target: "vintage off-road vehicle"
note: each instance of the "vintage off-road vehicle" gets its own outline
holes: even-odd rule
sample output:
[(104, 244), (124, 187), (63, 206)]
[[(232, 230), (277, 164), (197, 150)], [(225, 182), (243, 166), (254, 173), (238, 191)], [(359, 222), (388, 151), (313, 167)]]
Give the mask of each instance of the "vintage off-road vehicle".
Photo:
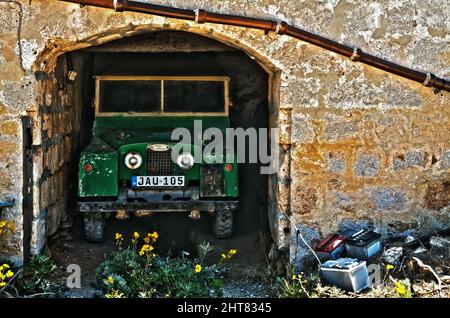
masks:
[[(224, 132), (229, 125), (229, 77), (195, 76), (96, 76), (95, 115), (92, 140), (80, 155), (78, 189), (78, 209), (84, 216), (84, 229), (87, 240), (99, 242), (105, 239), (105, 215), (113, 212), (143, 214), (157, 212), (189, 212), (191, 217), (198, 218), (201, 212), (214, 213), (213, 231), (218, 239), (231, 237), (233, 225), (233, 214), (238, 204), (238, 166), (234, 157), (222, 161), (200, 160), (194, 161), (195, 148), (203, 156), (202, 152), (205, 142), (199, 144), (192, 141), (189, 145), (170, 140), (172, 132), (175, 128), (182, 127), (188, 129), (193, 137), (194, 121), (201, 120), (203, 131), (210, 127), (216, 127)], [(183, 146), (190, 151), (181, 152), (173, 161), (171, 154), (174, 149)]]

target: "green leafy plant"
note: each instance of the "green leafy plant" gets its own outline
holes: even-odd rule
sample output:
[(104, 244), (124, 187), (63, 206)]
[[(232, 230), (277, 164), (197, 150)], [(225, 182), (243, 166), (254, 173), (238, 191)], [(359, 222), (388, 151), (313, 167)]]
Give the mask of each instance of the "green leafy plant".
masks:
[(109, 254), (103, 263), (99, 265), (96, 271), (97, 282), (104, 291), (107, 298), (137, 297), (143, 298), (156, 297), (175, 297), (179, 298), (194, 297), (217, 297), (222, 295), (222, 279), (224, 270), (219, 264), (205, 265), (204, 261), (207, 254), (213, 250), (213, 246), (209, 243), (203, 242), (199, 247), (199, 257), (195, 259), (190, 259), (183, 256), (178, 258), (162, 257), (155, 253), (155, 244), (158, 238), (158, 232), (150, 233), (143, 237), (143, 245), (139, 246), (140, 233), (134, 232), (131, 246), (126, 248), (122, 246), (122, 237), (120, 233), (116, 233), (117, 250)]
[(15, 232), (15, 225), (13, 221), (5, 220), (0, 220), (0, 244), (6, 238), (8, 234), (14, 234)]
[(52, 273), (56, 268), (56, 266), (53, 260), (44, 255), (38, 255), (33, 257), (29, 263), (23, 268), (22, 273), (17, 280), (17, 285), (20, 291), (24, 294), (34, 294), (41, 293), (43, 294), (52, 292), (52, 285), (49, 280)]
[(278, 278), (275, 284), (278, 290), (279, 297), (284, 298), (334, 298), (344, 296), (344, 291), (336, 287), (323, 285), (322, 284), (319, 277), (319, 271), (314, 271), (306, 275), (305, 273), (293, 274), (288, 278)]

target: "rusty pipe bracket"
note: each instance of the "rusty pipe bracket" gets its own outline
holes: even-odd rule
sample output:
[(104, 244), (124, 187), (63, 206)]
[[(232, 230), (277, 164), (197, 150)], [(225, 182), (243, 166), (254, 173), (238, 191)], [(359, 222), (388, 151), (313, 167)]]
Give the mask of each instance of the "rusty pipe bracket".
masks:
[(199, 24), (203, 24), (207, 22), (207, 18), (208, 16), (207, 11), (201, 9), (198, 9), (194, 10), (195, 15), (195, 19), (194, 21)]
[(427, 74), (426, 72), (426, 77), (423, 83), (423, 85), (428, 87), (429, 85), (430, 87), (430, 83), (432, 78), (432, 75), (429, 71)]
[(362, 51), (358, 48), (356, 46), (353, 50), (353, 52), (351, 56), (350, 55), (350, 60), (354, 62), (358, 62), (360, 60)]
[(113, 3), (114, 11), (118, 12), (122, 12), (124, 11), (124, 7), (127, 3), (126, 2), (128, 1), (124, 0), (113, 0)]
[(278, 21), (275, 28), (275, 33), (281, 35), (285, 34), (287, 29), (287, 23), (283, 21)]

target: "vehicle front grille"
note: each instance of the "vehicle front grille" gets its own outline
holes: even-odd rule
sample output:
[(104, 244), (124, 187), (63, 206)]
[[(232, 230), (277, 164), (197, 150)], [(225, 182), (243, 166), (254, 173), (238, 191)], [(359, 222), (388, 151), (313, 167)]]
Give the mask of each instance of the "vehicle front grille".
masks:
[(174, 164), (171, 158), (171, 150), (161, 151), (155, 151), (151, 149), (148, 149), (147, 171), (148, 175), (156, 175), (160, 176), (167, 175), (173, 175), (174, 171)]

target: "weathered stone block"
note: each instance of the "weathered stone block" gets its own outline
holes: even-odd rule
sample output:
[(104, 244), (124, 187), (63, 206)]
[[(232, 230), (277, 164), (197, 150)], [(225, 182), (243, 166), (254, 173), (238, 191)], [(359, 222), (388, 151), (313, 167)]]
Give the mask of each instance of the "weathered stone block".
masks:
[(448, 150), (443, 152), (441, 162), (441, 167), (444, 169), (449, 169), (450, 167), (450, 150)]
[(315, 242), (319, 241), (321, 237), (317, 229), (312, 227), (307, 226), (303, 224), (297, 224), (298, 232), (292, 225), (291, 228), (290, 251), (290, 263), (294, 265), (296, 272), (304, 271), (318, 264), (318, 262), (310, 250), (305, 244), (300, 236), (301, 235), (308, 245), (312, 247)]
[(332, 203), (332, 206), (338, 208), (338, 209), (342, 209), (346, 211), (352, 211), (354, 210), (355, 198), (347, 193), (342, 192), (338, 191), (335, 191)]
[(41, 193), (40, 191), (41, 189), (38, 183), (37, 183), (33, 185), (33, 217), (35, 217), (35, 218), (39, 216), (41, 211)]
[(31, 248), (31, 255), (35, 255), (39, 254), (42, 250), (45, 244), (46, 238), (46, 221), (45, 216), (41, 216), (41, 217), (36, 218), (32, 221), (32, 225)]
[(0, 124), (0, 135), (16, 136), (18, 133), (20, 128), (18, 127), (19, 123), (14, 121), (6, 121)]
[(332, 173), (336, 173), (341, 174), (344, 172), (346, 164), (345, 160), (342, 154), (338, 153), (329, 152), (324, 155), (324, 156), (327, 162), (327, 172)]
[(52, 114), (50, 113), (44, 113), (42, 116), (42, 128), (45, 132), (46, 130), (47, 138), (51, 139), (53, 136), (53, 129)]
[(18, 113), (25, 111), (36, 111), (35, 103), (36, 99), (35, 91), (36, 81), (34, 75), (29, 75), (22, 77), (21, 81), (3, 81), (2, 94), (0, 94), (0, 102), (8, 106), (13, 109)]
[(64, 136), (64, 139), (63, 144), (64, 142), (63, 149), (63, 154), (64, 162), (69, 162), (71, 158), (71, 140), (69, 136)]
[(14, 33), (17, 31), (15, 31), (18, 26), (19, 18), (19, 7), (13, 3), (2, 2), (1, 4), (0, 2), (0, 33)]
[(337, 141), (351, 138), (357, 135), (359, 130), (358, 121), (342, 121), (337, 120), (337, 121), (332, 120), (325, 126), (324, 135), (324, 139), (328, 141)]
[(413, 151), (409, 152), (405, 155), (397, 155), (393, 160), (393, 164), (394, 170), (404, 169), (409, 168), (414, 166), (418, 166), (425, 167), (427, 163), (426, 153), (425, 153), (421, 151)]
[(371, 220), (360, 220), (344, 219), (340, 221), (338, 225), (338, 229), (339, 233), (344, 234), (342, 235), (350, 236), (359, 231), (362, 229), (373, 230), (374, 228), (373, 221)]
[(450, 205), (450, 180), (445, 180), (441, 182), (437, 182), (428, 185), (426, 192), (424, 197), (425, 205), (428, 209), (435, 210), (440, 210)]
[(320, 209), (321, 201), (320, 187), (313, 187), (301, 186), (299, 185), (294, 187), (292, 191), (291, 206), (292, 212), (296, 214), (306, 214), (311, 213)]
[(48, 206), (47, 213), (47, 236), (51, 236), (56, 233), (66, 212), (66, 205), (65, 198), (61, 198), (61, 199), (49, 207)]
[(33, 145), (37, 146), (42, 144), (42, 129), (43, 131), (42, 124), (42, 120), (41, 116), (37, 116), (35, 115), (33, 116), (32, 127), (32, 133)]
[(299, 143), (310, 143), (314, 141), (315, 133), (313, 124), (310, 116), (308, 115), (295, 113), (292, 117), (292, 142)]
[(72, 113), (68, 111), (64, 113), (62, 125), (63, 130), (63, 134), (65, 134), (66, 135), (71, 133), (72, 129)]
[(378, 187), (372, 190), (371, 197), (373, 205), (376, 210), (391, 211), (400, 211), (405, 209), (407, 204), (408, 199), (406, 193), (403, 191), (385, 187)]
[(49, 204), (49, 186), (48, 179), (43, 181), (42, 182), (40, 188), (40, 194), (41, 208), (46, 208)]
[(65, 152), (64, 145), (65, 147), (64, 140), (62, 137), (61, 141), (59, 141), (57, 145), (58, 151), (58, 170), (65, 162)]
[(56, 172), (59, 168), (59, 148), (57, 144), (55, 144), (50, 147), (50, 157), (51, 155), (50, 162), (50, 170), (52, 174)]
[(356, 176), (361, 177), (375, 177), (379, 175), (380, 173), (380, 159), (378, 155), (370, 154), (361, 154), (358, 158), (356, 164), (354, 168), (354, 172)]

